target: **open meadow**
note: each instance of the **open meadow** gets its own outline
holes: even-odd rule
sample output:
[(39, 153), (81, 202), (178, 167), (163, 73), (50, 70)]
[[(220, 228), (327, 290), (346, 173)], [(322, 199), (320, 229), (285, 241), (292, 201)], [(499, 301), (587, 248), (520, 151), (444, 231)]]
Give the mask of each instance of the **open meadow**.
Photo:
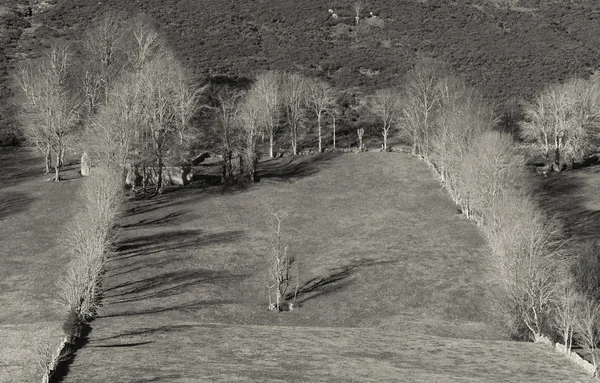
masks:
[[(558, 354), (540, 345), (510, 342), (494, 319), (488, 299), (489, 284), (483, 255), (486, 245), (477, 227), (461, 217), (434, 177), (427, 177), (428, 167), (407, 155), (391, 153), (364, 153), (355, 155), (328, 154), (263, 161), (259, 166), (260, 182), (248, 188), (227, 191), (201, 183), (168, 192), (157, 198), (130, 202), (121, 223), (119, 250), (108, 262), (101, 311), (73, 362), (63, 369), (64, 382), (207, 381), (397, 381), (400, 375), (408, 381), (586, 381), (585, 374)], [(285, 209), (290, 215), (284, 223), (284, 235), (299, 264), (298, 310), (276, 314), (267, 310), (267, 262), (272, 236), (268, 222), (271, 209)]]
[(0, 342), (0, 382), (31, 382), (41, 378), (33, 351), (36, 344), (51, 342), (56, 346), (60, 341), (62, 318), (62, 312), (57, 306), (57, 289), (55, 285), (69, 259), (59, 249), (62, 226), (70, 220), (77, 208), (76, 195), (78, 176), (75, 166), (68, 166), (62, 183), (44, 183), (48, 176), (43, 176), (43, 157), (26, 151), (0, 151)]

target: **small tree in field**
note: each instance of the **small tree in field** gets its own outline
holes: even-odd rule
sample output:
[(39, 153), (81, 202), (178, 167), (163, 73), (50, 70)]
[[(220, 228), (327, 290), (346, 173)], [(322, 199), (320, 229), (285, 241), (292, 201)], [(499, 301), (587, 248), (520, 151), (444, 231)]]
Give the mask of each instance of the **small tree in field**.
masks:
[(392, 127), (396, 123), (401, 112), (400, 96), (397, 90), (390, 88), (385, 88), (387, 89), (378, 90), (374, 95), (370, 97), (367, 105), (370, 111), (380, 119), (383, 123), (382, 130), (382, 134), (384, 142), (383, 147), (384, 151), (387, 151), (387, 140), (389, 132)]
[[(322, 80), (318, 79), (311, 79), (308, 81), (307, 92), (307, 99), (309, 107), (311, 108), (317, 118), (318, 138), (318, 149), (319, 153), (322, 152), (322, 121), (324, 114), (329, 112), (335, 108), (336, 100), (335, 91), (329, 84)], [(335, 132), (334, 134), (334, 146), (335, 144)]]
[(25, 137), (46, 155), (46, 171), (49, 172), (49, 165), (50, 153), (54, 152), (56, 157), (54, 181), (59, 181), (59, 172), (63, 164), (65, 150), (72, 144), (73, 134), (79, 121), (80, 102), (68, 84), (68, 75), (71, 56), (68, 46), (54, 46), (39, 65), (21, 70), (19, 81), (25, 99), (22, 105), (21, 120)]
[(359, 142), (359, 144), (358, 151), (361, 152), (364, 150), (363, 138), (364, 134), (364, 128), (358, 128), (357, 130), (357, 134)]
[[(278, 311), (282, 311), (286, 303), (285, 300), (288, 295), (291, 282), (293, 278), (292, 271), (292, 266), (295, 261), (295, 257), (288, 252), (289, 246), (282, 240), (282, 225), (286, 217), (286, 213), (280, 210), (270, 214), (274, 217), (275, 223), (274, 233), (275, 235), (275, 240), (273, 244), (272, 254), (270, 260), (270, 270), (269, 272), (270, 282), (267, 286), (269, 290), (269, 307)], [(273, 302), (271, 292), (275, 290), (275, 302)]]

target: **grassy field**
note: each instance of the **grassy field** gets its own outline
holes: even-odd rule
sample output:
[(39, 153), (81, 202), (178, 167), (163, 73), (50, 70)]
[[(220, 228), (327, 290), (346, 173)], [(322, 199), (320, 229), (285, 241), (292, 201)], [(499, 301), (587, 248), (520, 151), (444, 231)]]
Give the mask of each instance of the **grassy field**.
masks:
[[(120, 250), (109, 262), (105, 283), (106, 293), (100, 317), (94, 321), (87, 342), (68, 369), (65, 382), (220, 381), (395, 381), (402, 377), (412, 381), (584, 381), (584, 374), (559, 356), (537, 345), (509, 342), (493, 318), (488, 302), (487, 275), (483, 261), (484, 241), (475, 225), (459, 217), (454, 206), (424, 164), (406, 155), (387, 153), (365, 153), (357, 155), (323, 155), (266, 161), (259, 168), (260, 183), (246, 189), (222, 192), (220, 188), (198, 185), (172, 191), (158, 198), (131, 202), (122, 223)], [(267, 311), (265, 258), (270, 246), (269, 209), (286, 209), (290, 216), (283, 229), (300, 266), (299, 310), (278, 314)]]
[(69, 166), (64, 174), (65, 181), (60, 183), (44, 182), (48, 177), (43, 175), (43, 158), (28, 152), (14, 151), (0, 151), (0, 378), (0, 382), (33, 382), (36, 371), (36, 363), (28, 349), (35, 341), (44, 342), (50, 338), (58, 344), (62, 317), (56, 303), (57, 298), (55, 283), (62, 274), (63, 267), (69, 260), (60, 253), (57, 247), (62, 226), (71, 218), (76, 208), (77, 173), (74, 166)]

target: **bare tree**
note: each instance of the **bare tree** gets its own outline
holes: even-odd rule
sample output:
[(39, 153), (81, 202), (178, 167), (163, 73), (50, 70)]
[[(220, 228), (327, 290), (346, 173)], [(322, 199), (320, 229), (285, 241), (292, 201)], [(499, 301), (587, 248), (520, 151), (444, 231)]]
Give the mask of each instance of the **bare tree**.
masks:
[(307, 91), (307, 83), (305, 77), (296, 73), (286, 73), (283, 77), (283, 103), (288, 125), (290, 129), (290, 133), (293, 155), (297, 155), (298, 139), (298, 132), (304, 127), (305, 113), (305, 106)]
[(259, 74), (252, 88), (257, 97), (262, 100), (262, 109), (260, 121), (263, 126), (262, 132), (267, 133), (269, 140), (269, 157), (273, 158), (274, 142), (275, 131), (280, 118), (280, 108), (282, 101), (281, 87), (282, 75), (276, 71), (271, 70)]
[(360, 20), (360, 15), (364, 5), (362, 1), (358, 0), (353, 3), (353, 8), (355, 15), (355, 23), (357, 26)]
[(377, 90), (374, 95), (370, 97), (367, 105), (370, 111), (380, 119), (383, 123), (382, 130), (382, 134), (384, 141), (383, 147), (384, 151), (387, 151), (387, 140), (390, 129), (398, 122), (398, 118), (401, 112), (400, 96), (397, 90), (390, 88), (379, 90)]
[(600, 339), (600, 328), (599, 324), (600, 316), (600, 308), (597, 303), (585, 298), (580, 305), (580, 309), (577, 316), (577, 320), (575, 330), (575, 335), (578, 345), (583, 348), (589, 356), (596, 371), (598, 370), (598, 362), (596, 356), (597, 345)]
[(71, 55), (68, 46), (53, 46), (42, 62), (36, 66), (22, 69), (19, 81), (25, 99), (22, 105), (21, 120), (25, 137), (46, 155), (46, 168), (48, 172), (50, 151), (54, 152), (56, 157), (54, 181), (59, 181), (59, 173), (66, 148), (72, 144), (73, 133), (79, 121), (80, 102), (67, 81)]
[(128, 73), (121, 76), (108, 91), (108, 102), (100, 107), (83, 136), (83, 145), (91, 154), (95, 161), (109, 167), (118, 169), (124, 172), (128, 165), (142, 162), (140, 157), (144, 155), (141, 141), (143, 122), (142, 86), (136, 74)]
[(99, 102), (106, 103), (108, 99), (108, 89), (112, 86), (112, 82), (119, 76), (125, 65), (125, 43), (127, 36), (127, 30), (126, 26), (128, 21), (124, 14), (113, 12), (109, 12), (94, 20), (92, 26), (86, 30), (82, 44), (82, 51), (85, 62), (85, 70), (81, 78), (81, 83), (86, 102), (89, 116), (96, 112)]
[(572, 277), (568, 273), (568, 269), (566, 275), (560, 282), (557, 290), (553, 316), (556, 328), (560, 333), (564, 343), (564, 351), (567, 355), (571, 350), (573, 342), (575, 328), (578, 321), (578, 315), (582, 301), (582, 297), (576, 292), (576, 284)]
[(495, 220), (486, 227), (492, 253), (490, 258), (492, 275), (501, 294), (499, 304), (513, 321), (514, 330), (524, 326), (535, 341), (542, 336), (542, 330), (548, 323), (559, 286), (557, 270), (563, 270), (563, 246), (564, 242), (561, 238), (560, 227), (554, 222), (549, 220), (537, 207), (531, 197), (525, 194), (508, 193), (500, 197), (499, 207), (495, 213)]
[[(292, 272), (292, 267), (295, 261), (295, 257), (288, 251), (289, 245), (282, 240), (282, 226), (287, 214), (280, 210), (270, 214), (274, 217), (275, 223), (274, 233), (275, 237), (270, 262), (270, 270), (269, 272), (270, 282), (267, 286), (269, 293), (269, 307), (274, 310), (278, 311), (282, 311), (287, 304), (285, 301), (289, 293), (290, 283), (293, 278)], [(272, 290), (275, 290), (275, 302), (273, 305), (271, 293)]]
[(261, 133), (261, 120), (264, 110), (261, 97), (253, 88), (247, 93), (241, 106), (239, 117), (243, 138), (243, 151), (244, 155), (243, 160), (243, 165), (240, 166), (243, 170), (244, 175), (247, 181), (254, 183), (256, 167), (258, 162), (257, 143), (258, 137)]
[(412, 150), (413, 155), (419, 155), (425, 159), (429, 154), (429, 142), (433, 119), (440, 100), (440, 81), (444, 76), (444, 71), (441, 65), (434, 60), (422, 59), (415, 65), (414, 69), (408, 72), (406, 85), (404, 91), (404, 98), (402, 116), (399, 126), (400, 130), (411, 140), (413, 145)]
[[(517, 149), (510, 135), (494, 131), (489, 131), (477, 136), (473, 141), (472, 146), (465, 156), (459, 162), (457, 177), (447, 176), (448, 180), (454, 180), (454, 184), (462, 200), (462, 205), (466, 215), (473, 218), (480, 224), (486, 224), (495, 219), (494, 213), (499, 209), (498, 201), (499, 197), (508, 193), (519, 192), (527, 189), (528, 183), (528, 172), (522, 157), (518, 155)], [(470, 122), (462, 120), (465, 125)]]
[(570, 165), (577, 161), (581, 161), (590, 151), (593, 143), (592, 139), (600, 129), (600, 89), (595, 82), (575, 79), (565, 83), (548, 87), (540, 94), (534, 102), (526, 105), (525, 110), (525, 120), (521, 125), (521, 137), (526, 140), (534, 142), (541, 152), (547, 164), (550, 164), (551, 157), (553, 157), (552, 168), (559, 172), (564, 161), (570, 160)]
[[(322, 151), (322, 120), (325, 113), (329, 113), (335, 108), (336, 102), (336, 96), (335, 91), (326, 81), (314, 78), (307, 81), (307, 102), (317, 118), (318, 138), (318, 150), (320, 154)], [(335, 132), (334, 134), (334, 143), (335, 141)]]
[(214, 128), (215, 144), (222, 156), (222, 181), (226, 186), (234, 179), (233, 158), (234, 153), (241, 149), (240, 116), (240, 110), (242, 101), (244, 96), (244, 92), (228, 88), (225, 88), (215, 91), (215, 97), (216, 105), (212, 108), (216, 117)]
[(364, 150), (363, 138), (364, 134), (364, 128), (359, 128), (357, 129), (357, 133), (359, 144), (358, 151), (361, 152)]

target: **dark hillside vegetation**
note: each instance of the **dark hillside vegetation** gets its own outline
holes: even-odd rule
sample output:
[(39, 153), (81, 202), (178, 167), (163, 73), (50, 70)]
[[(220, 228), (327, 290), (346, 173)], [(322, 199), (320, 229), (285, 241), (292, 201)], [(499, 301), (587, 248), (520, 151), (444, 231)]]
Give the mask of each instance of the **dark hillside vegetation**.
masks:
[[(239, 1), (233, 2), (178, 0), (108, 1), (60, 0), (56, 5), (6, 24), (16, 26), (3, 34), (3, 50), (15, 45), (22, 28), (35, 24), (19, 41), (18, 51), (29, 56), (37, 56), (53, 37), (76, 41), (94, 17), (108, 10), (120, 10), (130, 14), (144, 13), (155, 19), (183, 63), (193, 69), (198, 76), (220, 75), (249, 77), (261, 70), (272, 69), (293, 70), (330, 79), (338, 87), (368, 90), (401, 83), (404, 75), (415, 63), (419, 56), (428, 56), (448, 64), (455, 73), (465, 76), (469, 84), (476, 87), (498, 107), (510, 100), (522, 98), (530, 99), (549, 83), (556, 82), (575, 76), (586, 76), (594, 70), (599, 51), (600, 22), (600, 3), (582, 2), (564, 4), (530, 1), (522, 1), (514, 8), (496, 7), (488, 1), (450, 1), (446, 0), (408, 1), (377, 0), (364, 2), (362, 23), (355, 27), (352, 2), (290, 1)], [(15, 63), (8, 63), (3, 59), (5, 69), (0, 72), (3, 100), (8, 97), (6, 76)], [(340, 17), (334, 20), (328, 12), (329, 7)], [(376, 19), (366, 19), (372, 11)], [(0, 124), (10, 124), (4, 116)]]

